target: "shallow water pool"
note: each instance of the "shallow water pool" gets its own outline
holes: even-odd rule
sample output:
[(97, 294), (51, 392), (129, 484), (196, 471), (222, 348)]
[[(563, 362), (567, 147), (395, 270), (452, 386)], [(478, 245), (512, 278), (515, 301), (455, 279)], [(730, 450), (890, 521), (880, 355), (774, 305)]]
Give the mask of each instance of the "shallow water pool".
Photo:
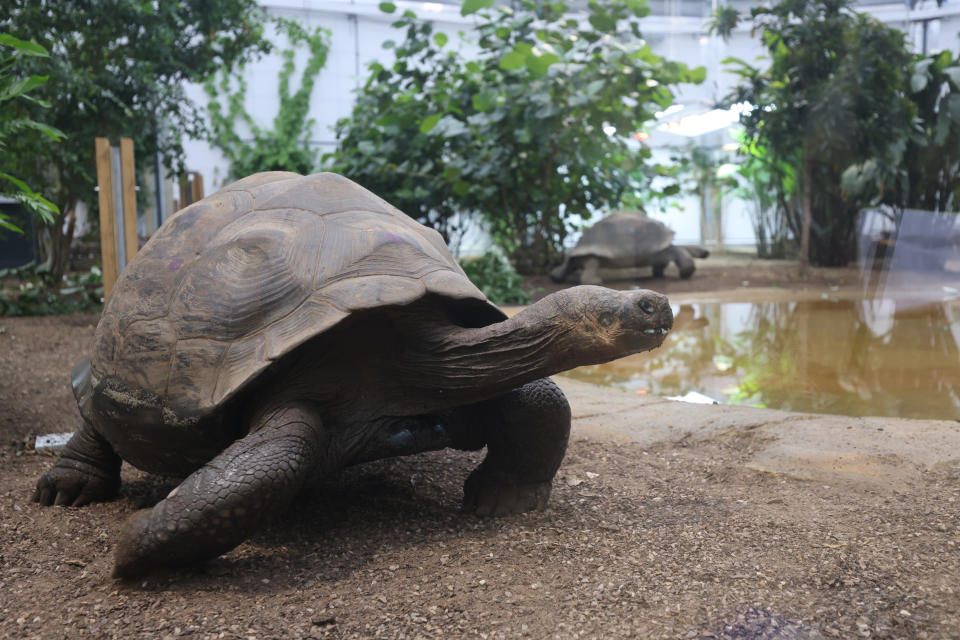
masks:
[(929, 419), (960, 419), (960, 300), (919, 301), (871, 298), (867, 299), (823, 299), (761, 303), (751, 302), (697, 303), (674, 305), (675, 327), (660, 349), (600, 365), (579, 368), (564, 374), (584, 381), (619, 387), (635, 393), (677, 396), (694, 390), (724, 403), (758, 406), (795, 411), (861, 416), (892, 416)]

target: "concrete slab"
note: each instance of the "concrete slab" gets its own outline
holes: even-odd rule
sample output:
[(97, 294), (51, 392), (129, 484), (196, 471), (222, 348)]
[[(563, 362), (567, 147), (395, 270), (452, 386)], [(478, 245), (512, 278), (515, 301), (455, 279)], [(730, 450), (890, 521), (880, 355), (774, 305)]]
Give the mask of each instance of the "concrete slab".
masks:
[(826, 483), (852, 482), (878, 490), (892, 489), (920, 478), (924, 472), (937, 465), (960, 459), (960, 422), (871, 417), (865, 418), (796, 413), (731, 405), (701, 405), (676, 402), (653, 396), (635, 396), (625, 391), (597, 386), (558, 376), (556, 380), (570, 400), (574, 418), (573, 436), (612, 442), (632, 441), (645, 445), (717, 438), (750, 436), (755, 455), (745, 466), (760, 471), (790, 475), (797, 478)]

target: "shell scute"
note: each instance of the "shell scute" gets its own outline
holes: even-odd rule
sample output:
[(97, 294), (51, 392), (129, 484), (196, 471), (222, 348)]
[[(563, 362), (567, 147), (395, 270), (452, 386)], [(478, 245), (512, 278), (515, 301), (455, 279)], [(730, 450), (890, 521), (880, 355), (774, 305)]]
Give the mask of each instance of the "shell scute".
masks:
[(225, 238), (218, 237), (196, 263), (184, 280), (170, 306), (170, 316), (181, 339), (205, 337), (220, 340), (235, 340), (252, 333), (289, 314), (310, 295), (322, 231), (313, 232), (312, 227), (323, 223), (315, 217), (301, 225), (296, 216), (283, 216), (276, 213), (242, 219), (246, 223), (238, 229), (230, 229)]
[(169, 377), (167, 382), (165, 396), (168, 400), (168, 406), (176, 412), (183, 415), (193, 413), (207, 413), (215, 404), (212, 399), (220, 365), (231, 345), (227, 343), (201, 339), (179, 340), (169, 371)]
[(295, 181), (295, 188), (285, 189), (268, 197), (261, 196), (257, 200), (257, 208), (262, 210), (271, 209), (297, 209), (307, 211), (318, 216), (347, 211), (366, 211), (395, 216), (399, 211), (384, 200), (376, 196), (359, 185), (342, 176), (331, 173), (319, 173), (302, 177)]
[(120, 334), (116, 352), (117, 367), (112, 374), (133, 382), (138, 386), (145, 389), (164, 389), (170, 369), (169, 346), (176, 342), (176, 334), (167, 317), (140, 320), (128, 325)]

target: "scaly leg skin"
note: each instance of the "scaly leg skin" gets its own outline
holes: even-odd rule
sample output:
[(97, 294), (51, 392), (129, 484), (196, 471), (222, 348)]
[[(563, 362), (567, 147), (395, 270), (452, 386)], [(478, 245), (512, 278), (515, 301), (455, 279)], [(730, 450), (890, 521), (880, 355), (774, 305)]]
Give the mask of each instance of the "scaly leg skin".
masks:
[(83, 506), (91, 502), (105, 501), (114, 497), (119, 489), (121, 460), (107, 441), (94, 431), (88, 424), (84, 423), (70, 439), (57, 463), (38, 480), (32, 500), (44, 506), (55, 505)]
[(570, 431), (571, 413), (566, 397), (551, 379), (540, 379), (491, 400), (455, 409), (443, 416), (444, 420), (458, 434), (453, 445), (466, 449), (477, 449), (485, 443), (488, 448), (487, 456), (478, 468), (471, 473), (464, 486), (464, 510), (483, 516), (498, 516), (546, 508), (553, 479), (565, 454)]
[(183, 567), (215, 557), (232, 549), (249, 537), (268, 516), (283, 511), (320, 464), (325, 439), (319, 417), (308, 404), (289, 403), (264, 413), (256, 420), (250, 433), (230, 446), (203, 467), (196, 471), (151, 510), (140, 511), (130, 519), (117, 545), (113, 577), (133, 578), (155, 570)]

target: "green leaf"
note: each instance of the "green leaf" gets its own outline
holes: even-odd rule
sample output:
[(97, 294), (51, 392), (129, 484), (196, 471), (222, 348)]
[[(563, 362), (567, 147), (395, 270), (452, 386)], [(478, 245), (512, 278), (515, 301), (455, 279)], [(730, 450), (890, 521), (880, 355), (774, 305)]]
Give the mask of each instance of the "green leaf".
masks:
[(433, 114), (423, 119), (420, 124), (419, 129), (422, 134), (430, 133), (434, 128), (443, 116), (443, 114)]
[(33, 129), (42, 133), (54, 141), (59, 141), (67, 136), (62, 131), (54, 127), (45, 124), (30, 120), (24, 122), (25, 126)]
[(12, 99), (28, 92), (35, 88), (40, 86), (47, 82), (49, 76), (28, 76), (15, 82), (0, 94), (0, 102)]
[(559, 56), (551, 53), (547, 53), (540, 55), (530, 55), (526, 57), (526, 64), (528, 69), (537, 76), (543, 76), (548, 70), (550, 65), (560, 61)]
[(0, 45), (5, 45), (13, 48), (27, 55), (42, 57), (48, 57), (48, 53), (46, 49), (35, 42), (22, 40), (15, 37), (9, 34), (0, 34)]
[(441, 48), (445, 46), (448, 41), (448, 37), (445, 33), (441, 32), (434, 33), (433, 39), (436, 45)]
[(435, 135), (440, 135), (446, 138), (458, 136), (469, 132), (469, 130), (462, 121), (450, 115), (444, 115), (429, 132)]
[(390, 14), (394, 13), (396, 10), (396, 5), (391, 2), (382, 2), (379, 4), (379, 8), (382, 12)]
[(488, 8), (492, 6), (494, 0), (464, 0), (464, 1), (461, 7), (461, 15), (466, 16), (474, 13), (482, 9)]
[(701, 66), (695, 68), (690, 71), (689, 78), (689, 82), (697, 84), (702, 83), (706, 78), (706, 71), (705, 67)]
[(943, 73), (947, 76), (954, 87), (960, 89), (960, 67), (956, 66), (951, 66), (943, 69)]
[(910, 84), (911, 92), (917, 93), (923, 90), (926, 86), (928, 82), (928, 75), (925, 73), (913, 73), (910, 78)]
[(486, 90), (475, 94), (471, 98), (471, 102), (474, 109), (481, 112), (487, 112), (495, 106), (496, 93), (491, 90)]
[(522, 68), (526, 63), (526, 56), (521, 53), (514, 51), (510, 51), (501, 57), (499, 64), (500, 68), (506, 71), (512, 71)]
[(19, 227), (8, 221), (8, 217), (3, 214), (0, 214), (0, 226), (7, 229), (18, 233), (23, 234), (23, 230)]
[(600, 14), (590, 14), (588, 19), (591, 25), (598, 31), (604, 33), (609, 33), (616, 30), (616, 19), (606, 13)]

